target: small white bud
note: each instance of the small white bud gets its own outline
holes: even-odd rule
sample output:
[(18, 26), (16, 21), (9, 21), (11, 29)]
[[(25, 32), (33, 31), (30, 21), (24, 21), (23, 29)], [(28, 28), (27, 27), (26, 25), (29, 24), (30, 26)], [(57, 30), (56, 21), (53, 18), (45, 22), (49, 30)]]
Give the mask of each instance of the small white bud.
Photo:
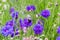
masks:
[(48, 38), (45, 38), (45, 40), (48, 40)]
[(38, 14), (36, 14), (36, 18), (38, 18)]
[(7, 5), (5, 4), (4, 3), (3, 9), (6, 10), (7, 9)]

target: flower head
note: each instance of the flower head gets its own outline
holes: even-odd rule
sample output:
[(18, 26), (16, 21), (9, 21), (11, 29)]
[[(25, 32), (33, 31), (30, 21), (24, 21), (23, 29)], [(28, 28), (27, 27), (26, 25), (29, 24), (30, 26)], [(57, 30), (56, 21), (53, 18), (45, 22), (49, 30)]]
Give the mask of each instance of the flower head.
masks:
[(50, 11), (46, 9), (41, 11), (41, 16), (45, 17), (43, 18), (48, 18), (50, 15)]
[(60, 34), (60, 25), (57, 29), (57, 33)]
[(9, 35), (9, 31), (5, 29), (7, 28), (3, 27), (1, 30), (1, 34), (4, 36), (8, 36)]
[(32, 20), (27, 18), (25, 18), (24, 21), (25, 26), (27, 27), (32, 25)]
[(9, 21), (5, 24), (1, 30), (1, 34), (4, 36), (8, 36), (10, 34), (14, 31), (14, 24), (15, 24), (14, 20), (11, 20)]
[(14, 26), (15, 22), (14, 20), (9, 20), (11, 21), (7, 21), (6, 24), (7, 25)]
[(60, 40), (60, 36), (59, 35), (56, 39), (56, 40)]
[(1, 34), (4, 36), (8, 36), (13, 30), (13, 29), (14, 28), (9, 25), (5, 25), (1, 30)]
[(20, 27), (28, 27), (32, 25), (32, 20), (30, 19), (25, 18), (24, 20), (20, 19), (19, 23), (20, 21)]
[(14, 20), (14, 18), (17, 19), (18, 17), (19, 12), (17, 11), (11, 14), (11, 15)]
[(19, 12), (17, 10), (15, 14), (15, 19), (17, 19), (19, 14)]
[(42, 25), (38, 24), (35, 24), (35, 26), (33, 28), (34, 33), (37, 34), (42, 34), (43, 30), (44, 29)]
[(27, 11), (34, 11), (36, 9), (34, 5), (28, 5), (26, 8)]
[(15, 10), (12, 6), (10, 9), (10, 10), (11, 15), (14, 11), (15, 13)]
[(23, 20), (21, 19), (19, 20), (20, 26), (21, 28), (25, 27), (24, 24)]
[(10, 14), (12, 17), (13, 18), (17, 19), (18, 17), (19, 12), (18, 11), (14, 11), (16, 10), (12, 7), (10, 9)]

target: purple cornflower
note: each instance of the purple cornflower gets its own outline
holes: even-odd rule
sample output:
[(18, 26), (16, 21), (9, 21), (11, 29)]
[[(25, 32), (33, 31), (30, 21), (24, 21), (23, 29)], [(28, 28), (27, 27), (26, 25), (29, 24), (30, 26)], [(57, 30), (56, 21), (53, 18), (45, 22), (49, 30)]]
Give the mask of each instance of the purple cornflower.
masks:
[(24, 27), (25, 27), (24, 24), (23, 20), (21, 18), (19, 21), (21, 29)]
[(37, 34), (42, 34), (43, 30), (44, 29), (42, 25), (38, 24), (35, 24), (35, 26), (33, 28), (34, 33)]
[(30, 19), (25, 18), (24, 21), (25, 26), (27, 27), (32, 25), (32, 20)]
[(19, 30), (17, 29), (15, 30), (14, 30), (10, 33), (11, 37), (13, 37), (19, 35)]
[(12, 18), (15, 18), (15, 12), (11, 14), (10, 14)]
[(19, 30), (17, 28), (16, 31), (12, 31), (10, 35), (11, 35), (11, 37), (17, 36), (18, 35), (19, 37)]
[(13, 29), (14, 28), (9, 25), (5, 25), (1, 30), (1, 34), (4, 36), (8, 36), (13, 30)]
[(34, 5), (28, 5), (26, 8), (27, 11), (34, 11), (36, 9)]
[(3, 27), (1, 30), (1, 34), (4, 36), (8, 36), (9, 35), (9, 31), (5, 29), (7, 28)]
[(24, 18), (24, 20), (20, 19), (19, 23), (20, 21), (20, 26), (21, 28), (26, 27), (28, 27), (32, 25), (32, 20), (27, 18)]
[(10, 22), (9, 20), (1, 30), (1, 34), (4, 36), (9, 36), (10, 34), (11, 37), (15, 37), (14, 36), (19, 34), (18, 30), (17, 28), (15, 32), (15, 27), (14, 27), (16, 23), (15, 22), (14, 20), (10, 20)]
[(14, 7), (11, 7), (10, 10), (11, 15), (13, 12), (15, 12), (15, 11)]
[(13, 20), (11, 20), (7, 22), (1, 30), (1, 34), (4, 36), (8, 36), (10, 34), (14, 31), (14, 27), (15, 21)]
[(59, 35), (56, 39), (56, 40), (60, 40), (60, 36)]
[(18, 17), (19, 12), (18, 11), (14, 11), (16, 10), (12, 7), (10, 9), (10, 14), (12, 17), (13, 18), (17, 19)]
[(17, 11), (11, 14), (12, 18), (13, 18), (17, 19), (18, 17), (19, 12)]
[(57, 29), (57, 33), (60, 34), (60, 25)]
[(11, 35), (10, 33), (11, 37), (18, 36), (19, 36), (20, 33), (19, 30), (16, 29), (15, 31), (12, 31)]
[(50, 11), (46, 9), (41, 11), (41, 16), (45, 17), (43, 18), (48, 18), (50, 15)]
[(9, 20), (11, 21), (7, 21), (6, 24), (7, 25), (14, 26), (15, 22), (14, 20)]

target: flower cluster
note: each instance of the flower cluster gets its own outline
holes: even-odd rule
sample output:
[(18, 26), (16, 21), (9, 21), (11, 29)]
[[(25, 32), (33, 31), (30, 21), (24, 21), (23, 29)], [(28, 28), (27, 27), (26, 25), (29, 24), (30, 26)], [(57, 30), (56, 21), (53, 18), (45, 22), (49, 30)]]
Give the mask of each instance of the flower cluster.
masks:
[(11, 7), (10, 9), (10, 13), (11, 15), (14, 11), (15, 13), (15, 11), (14, 7)]
[[(10, 15), (12, 16), (12, 20), (8, 21), (5, 25), (1, 30), (2, 35), (6, 36), (11, 35), (11, 37), (15, 37), (14, 36), (19, 34), (18, 29), (15, 30), (15, 26), (17, 25), (16, 22), (15, 18), (16, 19), (17, 19), (19, 14), (19, 13), (20, 12), (16, 11), (15, 10), (12, 6), (10, 9)], [(25, 19), (20, 18), (19, 23), (21, 29), (26, 30), (27, 28), (32, 26), (33, 22), (31, 21), (34, 21), (30, 18), (23, 18)], [(35, 24), (33, 28), (34, 34), (42, 34), (44, 29), (44, 22), (42, 20), (38, 20), (36, 24)], [(50, 15), (50, 11), (46, 9), (44, 10), (42, 10), (40, 15), (45, 18), (48, 18)], [(27, 11), (34, 11), (36, 9), (34, 5), (28, 5), (26, 8)], [(60, 28), (59, 27), (58, 32), (59, 34), (60, 32), (59, 33)], [(25, 30), (24, 32), (26, 32)]]
[[(10, 15), (12, 16), (12, 20), (6, 22), (6, 23), (2, 29), (1, 30), (1, 34), (4, 36), (8, 36), (9, 34), (12, 38), (14, 35), (18, 35), (19, 34), (18, 30), (15, 29), (16, 23), (15, 19), (19, 18), (18, 17), (19, 12), (18, 11), (14, 11), (16, 10), (12, 7), (10, 9)], [(16, 30), (16, 31), (15, 32), (15, 30)]]
[[(37, 34), (42, 34), (44, 27), (43, 28), (44, 24), (43, 26), (44, 22), (40, 20), (39, 19), (36, 25), (35, 23), (35, 26), (33, 28), (34, 33)], [(48, 18), (50, 15), (50, 11), (47, 9), (43, 10), (42, 10), (40, 15), (45, 18)], [(34, 5), (28, 5), (26, 8), (27, 11), (31, 11), (32, 9), (32, 11), (36, 9)]]
[(14, 31), (14, 26), (13, 28), (12, 23), (10, 26), (10, 22), (9, 20), (8, 24), (5, 25), (1, 30), (2, 35), (7, 36), (12, 33), (13, 29)]
[(11, 37), (18, 36), (19, 36), (19, 30), (17, 29), (14, 31), (12, 31), (11, 36)]

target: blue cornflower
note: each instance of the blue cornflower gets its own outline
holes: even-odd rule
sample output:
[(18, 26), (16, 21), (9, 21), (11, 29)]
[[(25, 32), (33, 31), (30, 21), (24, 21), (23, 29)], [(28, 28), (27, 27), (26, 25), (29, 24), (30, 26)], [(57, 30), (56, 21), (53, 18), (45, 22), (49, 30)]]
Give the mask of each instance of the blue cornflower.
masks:
[(14, 20), (15, 17), (15, 12), (11, 14), (11, 16)]
[(15, 26), (14, 28), (15, 24), (15, 21), (13, 20), (11, 20), (7, 22), (1, 30), (1, 33), (4, 37), (5, 36), (11, 35), (9, 36), (14, 37), (14, 35), (18, 35), (19, 33), (17, 28), (15, 32)]
[(35, 26), (33, 28), (34, 33), (37, 34), (42, 34), (44, 27), (43, 26), (39, 24), (35, 24)]
[(14, 26), (15, 22), (14, 20), (10, 20), (6, 22), (6, 25)]
[(13, 12), (15, 12), (15, 11), (14, 7), (11, 7), (10, 10), (11, 15)]
[(26, 27), (28, 27), (32, 25), (32, 20), (27, 18), (24, 18), (24, 20), (20, 19), (19, 23), (20, 21), (20, 26), (21, 28)]
[(9, 31), (5, 29), (7, 28), (3, 27), (1, 30), (1, 34), (4, 36), (8, 36), (9, 35)]
[(57, 29), (57, 33), (60, 34), (60, 25)]
[(56, 40), (60, 40), (60, 36), (59, 35), (56, 39)]
[(45, 17), (43, 18), (48, 18), (50, 15), (50, 11), (46, 9), (41, 11), (41, 16)]
[(12, 7), (10, 9), (10, 14), (12, 17), (13, 18), (17, 19), (18, 17), (19, 12), (18, 11), (14, 11), (16, 10)]
[(13, 20), (11, 20), (7, 22), (1, 30), (1, 34), (4, 36), (8, 36), (10, 34), (14, 31), (14, 27), (15, 21)]
[(21, 29), (24, 27), (25, 27), (24, 24), (23, 20), (21, 18), (19, 21)]
[(25, 26), (27, 27), (32, 25), (32, 20), (30, 19), (25, 18), (24, 21)]
[(26, 8), (27, 11), (34, 11), (36, 9), (34, 5), (28, 5)]
[(14, 28), (9, 25), (5, 25), (1, 30), (1, 34), (4, 36), (8, 36), (13, 30), (13, 29)]
[(12, 31), (10, 35), (12, 36), (10, 37), (13, 37), (17, 35), (19, 35), (19, 29), (18, 28), (14, 31)]
[(17, 11), (11, 14), (12, 18), (13, 18), (17, 19), (19, 14), (19, 12)]
[(15, 19), (17, 19), (19, 14), (19, 12), (17, 10), (15, 14)]

